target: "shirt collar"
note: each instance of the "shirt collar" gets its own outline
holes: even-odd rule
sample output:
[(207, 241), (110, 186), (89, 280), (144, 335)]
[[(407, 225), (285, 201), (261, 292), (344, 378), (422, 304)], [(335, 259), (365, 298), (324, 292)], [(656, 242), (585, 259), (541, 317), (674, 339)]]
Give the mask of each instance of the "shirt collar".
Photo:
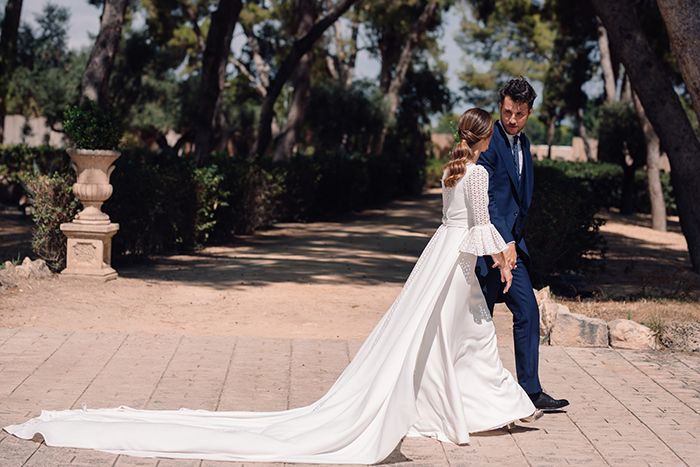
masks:
[(506, 131), (501, 122), (499, 118), (498, 123), (501, 127), (508, 140), (509, 145), (512, 147), (513, 143), (514, 136), (518, 136), (518, 141), (521, 142), (522, 140), (521, 136), (523, 132), (520, 132), (515, 135), (511, 135)]

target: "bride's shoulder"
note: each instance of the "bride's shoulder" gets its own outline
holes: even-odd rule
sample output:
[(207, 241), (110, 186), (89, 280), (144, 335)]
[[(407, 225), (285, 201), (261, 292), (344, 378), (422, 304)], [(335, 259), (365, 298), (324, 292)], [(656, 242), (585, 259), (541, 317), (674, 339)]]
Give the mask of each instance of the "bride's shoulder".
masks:
[(470, 178), (474, 177), (479, 178), (483, 178), (484, 176), (488, 178), (488, 173), (484, 167), (478, 164), (470, 163), (467, 168), (467, 173)]

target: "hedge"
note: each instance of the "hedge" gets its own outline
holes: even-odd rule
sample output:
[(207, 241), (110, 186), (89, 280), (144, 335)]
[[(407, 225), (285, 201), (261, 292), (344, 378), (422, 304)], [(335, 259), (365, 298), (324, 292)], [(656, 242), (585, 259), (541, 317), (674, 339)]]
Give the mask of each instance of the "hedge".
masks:
[[(439, 163), (405, 155), (372, 157), (361, 154), (318, 153), (311, 155), (298, 155), (285, 162), (264, 161), (259, 163), (214, 153), (205, 167), (195, 167), (190, 159), (141, 150), (124, 150), (111, 177), (114, 193), (103, 208), (121, 228), (113, 243), (113, 256), (116, 262), (131, 257), (186, 251), (211, 242), (225, 241), (235, 234), (249, 233), (278, 221), (310, 221), (327, 218), (378, 204), (397, 197), (418, 194), (425, 183), (425, 173), (432, 177), (442, 170)], [(572, 163), (546, 160), (535, 163), (535, 194), (525, 233), (534, 259), (532, 278), (541, 283), (552, 274), (579, 269), (587, 253), (601, 249), (600, 222), (595, 215), (601, 209), (615, 206), (620, 203), (622, 171), (618, 165), (601, 163)], [(46, 187), (34, 200), (38, 227), (34, 238), (37, 253), (60, 267), (61, 255), (44, 246), (63, 244), (56, 241), (57, 219), (70, 219), (75, 209), (75, 200), (69, 190), (73, 175), (64, 151), (52, 148), (0, 147), (0, 173), (8, 180), (24, 180), (25, 185)], [(638, 174), (638, 207), (647, 207), (645, 174)], [(670, 213), (675, 209), (667, 173), (662, 177)], [(57, 174), (52, 179), (37, 178), (42, 174)], [(65, 190), (57, 189), (59, 183), (65, 183)]]
[[(124, 150), (111, 177), (113, 195), (102, 207), (113, 221), (120, 223), (120, 232), (113, 238), (112, 253), (116, 263), (125, 258), (184, 251), (215, 241), (223, 241), (236, 234), (247, 234), (278, 221), (308, 221), (327, 218), (383, 202), (396, 197), (418, 193), (422, 182), (399, 183), (400, 178), (412, 173), (411, 180), (420, 178), (424, 170), (416, 164), (419, 159), (404, 157), (371, 157), (355, 154), (343, 155), (319, 153), (310, 156), (298, 155), (280, 164), (269, 161), (258, 163), (221, 154), (211, 154), (209, 165), (197, 168), (190, 159), (144, 150)], [(5, 179), (21, 181), (24, 185), (40, 182), (47, 185), (46, 175), (52, 174), (50, 181), (54, 191), (35, 197), (35, 213), (67, 211), (76, 201), (69, 188), (74, 178), (65, 151), (12, 147), (0, 149), (0, 173), (13, 174)], [(55, 224), (54, 230), (42, 228), (35, 232), (36, 242), (62, 248), (54, 239), (62, 237)], [(65, 253), (50, 251), (43, 248), (35, 252), (44, 258), (65, 257)], [(62, 180), (66, 184), (62, 192), (54, 186)], [(72, 213), (60, 216), (62, 223), (71, 217)]]

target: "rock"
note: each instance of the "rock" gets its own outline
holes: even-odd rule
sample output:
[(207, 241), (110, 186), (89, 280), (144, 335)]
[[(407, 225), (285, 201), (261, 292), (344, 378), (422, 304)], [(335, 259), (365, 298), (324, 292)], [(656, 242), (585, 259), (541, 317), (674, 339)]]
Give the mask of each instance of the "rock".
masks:
[(559, 309), (552, 330), (550, 337), (550, 341), (551, 345), (556, 345), (578, 347), (608, 347), (608, 329), (607, 324), (603, 319), (591, 318), (580, 314), (572, 313)]
[(49, 269), (44, 260), (39, 259), (34, 261), (26, 257), (19, 266), (15, 265), (7, 260), (4, 264), (4, 269), (0, 270), (0, 286), (5, 287), (17, 287), (21, 282), (34, 279), (43, 279), (51, 277), (52, 273)]
[(556, 318), (559, 312), (570, 312), (566, 306), (558, 304), (548, 299), (539, 303), (540, 325), (540, 344), (549, 344), (552, 329), (556, 320)]
[(665, 326), (660, 336), (661, 343), (669, 349), (690, 352), (700, 352), (700, 322), (694, 321), (689, 322), (672, 322)]
[(608, 323), (610, 345), (615, 348), (643, 350), (650, 349), (654, 350), (658, 348), (656, 333), (649, 328), (634, 321), (625, 319), (618, 319)]
[(25, 257), (20, 266), (15, 267), (15, 273), (18, 277), (26, 279), (30, 278), (31, 274), (31, 266), (32, 262), (29, 257)]
[(548, 286), (543, 288), (538, 291), (534, 289), (533, 290), (538, 304), (539, 306), (542, 302), (551, 300), (551, 294), (550, 287)]
[(37, 259), (31, 263), (28, 267), (30, 271), (30, 277), (38, 279), (44, 278), (51, 277), (52, 273), (48, 267), (43, 259)]

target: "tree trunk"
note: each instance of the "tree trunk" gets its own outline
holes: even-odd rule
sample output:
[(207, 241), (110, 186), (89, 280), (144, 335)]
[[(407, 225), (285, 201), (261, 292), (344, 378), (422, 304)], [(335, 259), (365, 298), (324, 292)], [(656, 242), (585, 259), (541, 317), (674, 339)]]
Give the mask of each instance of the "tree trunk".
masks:
[(592, 152), (589, 139), (587, 135), (587, 132), (584, 121), (584, 110), (580, 107), (577, 112), (576, 117), (578, 128), (579, 135), (583, 142), (586, 159), (589, 162), (593, 161)]
[(347, 58), (343, 62), (341, 68), (343, 71), (340, 76), (344, 76), (345, 82), (345, 86), (348, 87), (352, 84), (353, 77), (357, 59), (358, 47), (359, 25), (359, 21), (354, 21), (351, 28), (351, 33), (349, 47), (349, 52)]
[(282, 62), (279, 69), (271, 83), (261, 106), (257, 140), (253, 153), (259, 156), (264, 155), (270, 143), (272, 132), (271, 126), (274, 115), (274, 105), (286, 82), (290, 79), (302, 57), (310, 50), (313, 45), (333, 23), (355, 3), (361, 0), (342, 0), (331, 12), (314, 24), (307, 34), (294, 42), (291, 49)]
[(666, 212), (666, 207), (660, 177), (660, 143), (657, 135), (647, 117), (643, 107), (636, 93), (633, 93), (633, 100), (636, 112), (641, 123), (645, 139), (646, 147), (646, 161), (648, 185), (648, 191), (651, 209), (652, 227), (654, 230), (667, 231)]
[(117, 52), (121, 38), (121, 32), (129, 0), (105, 0), (100, 21), (100, 28), (81, 80), (81, 101), (87, 100), (96, 101), (100, 107), (108, 107), (108, 98), (109, 80), (114, 59)]
[(255, 35), (252, 29), (249, 25), (242, 25), (252, 56), (257, 78), (253, 77), (247, 69), (244, 73), (255, 86), (259, 94), (264, 98), (267, 93), (267, 89), (270, 83), (269, 78), (270, 67), (263, 57), (260, 48), (259, 40)]
[(693, 108), (698, 118), (700, 118), (700, 54), (698, 47), (697, 39), (700, 35), (700, 5), (697, 0), (657, 0), (657, 4), (666, 27), (670, 42), (671, 49), (680, 69), (684, 81), (692, 99)]
[(287, 117), (286, 126), (280, 133), (275, 146), (275, 150), (273, 159), (277, 161), (290, 159), (298, 139), (300, 128), (306, 112), (310, 86), (310, 67), (312, 58), (308, 52), (300, 61), (296, 71), (297, 77), (294, 81), (294, 89)]
[(6, 6), (1, 28), (0, 39), (0, 144), (4, 143), (4, 122), (6, 114), (6, 98), (9, 85), (14, 69), (16, 58), (17, 41), (22, 5), (22, 0), (8, 0)]
[(384, 98), (384, 121), (382, 130), (377, 142), (374, 152), (377, 156), (382, 153), (387, 134), (393, 123), (399, 104), (400, 91), (403, 85), (413, 57), (413, 52), (415, 47), (422, 36), (425, 32), (429, 24), (434, 18), (438, 9), (438, 0), (431, 0), (424, 8), (408, 36), (405, 40), (396, 69), (390, 82)]
[(626, 142), (623, 143), (623, 174), (621, 198), (620, 213), (624, 215), (630, 215), (636, 213), (636, 197), (635, 174), (636, 170), (634, 157), (630, 152)]
[(694, 133), (691, 125), (674, 89), (670, 73), (661, 60), (656, 56), (643, 32), (635, 8), (636, 4), (631, 0), (620, 0), (613, 2), (605, 0), (592, 0), (594, 7), (605, 25), (609, 35), (611, 47), (623, 62), (648, 117), (659, 137), (661, 144), (667, 151), (672, 170), (671, 175), (673, 187), (677, 202), (681, 226), (687, 242), (693, 270), (700, 273), (700, 204), (696, 202), (700, 197), (700, 186), (696, 179), (700, 169), (700, 143)]
[(600, 55), (600, 59), (603, 76), (606, 99), (606, 102), (614, 102), (616, 94), (615, 76), (612, 63), (607, 32), (605, 28), (598, 18), (598, 42)]
[(215, 110), (225, 79), (225, 69), (230, 51), (234, 28), (239, 16), (242, 6), (241, 0), (220, 0), (217, 9), (212, 15), (211, 22), (206, 40), (206, 44), (203, 56), (201, 76), (198, 91), (197, 107), (194, 112), (194, 153), (196, 163), (200, 165), (212, 149), (214, 118)]
[[(273, 159), (277, 161), (290, 159), (298, 139), (299, 133), (306, 111), (311, 83), (310, 76), (312, 57), (311, 49), (301, 57), (293, 78), (293, 91), (292, 98), (288, 112), (286, 125), (276, 142)], [(297, 0), (296, 9), (299, 15), (296, 37), (303, 37), (311, 28), (315, 21), (315, 13), (312, 3), (308, 0)]]
[(340, 83), (347, 88), (352, 84), (354, 70), (356, 63), (358, 49), (357, 45), (359, 33), (359, 21), (353, 20), (351, 27), (351, 33), (346, 45), (346, 40), (342, 36), (342, 29), (340, 23), (336, 22), (333, 27), (334, 29), (334, 36), (336, 55), (332, 57), (329, 53), (326, 57), (326, 63), (328, 71), (332, 78)]
[(622, 90), (620, 100), (624, 102), (632, 102), (632, 90), (631, 81), (628, 73), (625, 71)]
[(546, 143), (548, 147), (546, 159), (552, 159), (552, 146), (554, 142), (556, 127), (556, 119), (554, 116), (550, 116), (548, 122), (546, 136)]

